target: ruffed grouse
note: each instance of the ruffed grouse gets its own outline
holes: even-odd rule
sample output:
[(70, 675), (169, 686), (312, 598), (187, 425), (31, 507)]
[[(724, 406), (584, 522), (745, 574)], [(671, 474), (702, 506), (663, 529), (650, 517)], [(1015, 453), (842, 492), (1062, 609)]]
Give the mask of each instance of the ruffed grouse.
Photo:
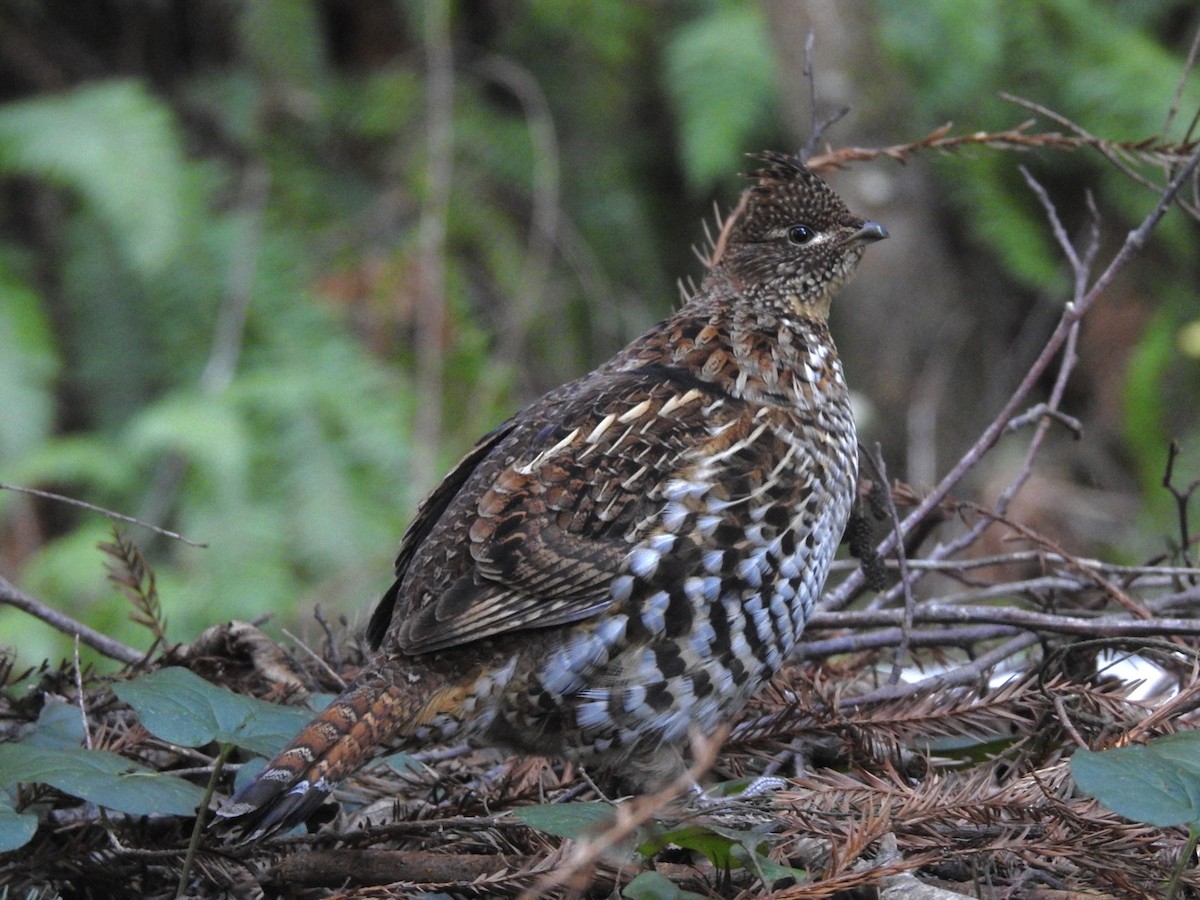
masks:
[(888, 236), (882, 225), (852, 215), (834, 192), (795, 157), (767, 152), (731, 224), (722, 235), (703, 283), (673, 316), (647, 331), (592, 373), (550, 392), (484, 437), (425, 500), (401, 542), (394, 583), (372, 616), (367, 635), (380, 654), (361, 676), (219, 812), (223, 827), (253, 839), (302, 823), (342, 778), (384, 750), (456, 739), (578, 760), (650, 787), (681, 772), (681, 747), (693, 725), (706, 732), (733, 716), (791, 654), (819, 595), (850, 511), (857, 475), (856, 434), (846, 385), (827, 322), (832, 297), (852, 274), (866, 244)]

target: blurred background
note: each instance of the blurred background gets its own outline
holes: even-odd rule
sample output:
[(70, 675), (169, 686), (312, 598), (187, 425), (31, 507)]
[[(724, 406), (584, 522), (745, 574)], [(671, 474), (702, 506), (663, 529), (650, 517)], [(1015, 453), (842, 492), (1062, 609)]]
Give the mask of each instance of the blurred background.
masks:
[[(1181, 139), (1200, 104), (1200, 74), (1190, 73), (1172, 123), (1167, 118), (1200, 17), (1194, 0), (822, 0), (650, 0), (255, 0), (0, 0), (0, 481), (68, 494), (181, 532), (206, 550), (127, 528), (153, 565), (173, 641), (188, 641), (213, 622), (273, 613), (273, 626), (312, 628), (313, 607), (361, 625), (388, 579), (399, 538), (419, 499), (476, 438), (544, 390), (587, 371), (677, 304), (679, 280), (701, 277), (702, 221), (736, 201), (747, 150), (799, 150), (813, 122), (803, 46), (812, 32), (817, 118), (850, 107), (825, 138), (833, 146), (912, 142), (950, 121), (956, 133), (1009, 129), (1031, 117), (997, 92), (1030, 98), (1109, 140)], [(1045, 184), (1072, 236), (1085, 234), (1089, 191), (1102, 217), (1102, 264), (1157, 199), (1094, 153), (976, 149), (857, 164), (829, 177), (855, 211), (886, 223), (893, 238), (870, 249), (856, 281), (836, 303), (833, 326), (858, 403), (862, 439), (882, 443), (890, 474), (922, 489), (951, 467), (1027, 370), (1070, 296), (1072, 278), (1019, 164)], [(1085, 424), (1083, 439), (1057, 433), (1014, 513), (1077, 552), (1135, 562), (1163, 548), (1163, 534), (1178, 533), (1174, 503), (1160, 486), (1170, 438), (1182, 441), (1176, 483), (1200, 478), (1200, 263), (1197, 223), (1173, 212), (1086, 322), (1066, 409)], [(71, 506), (0, 490), (0, 573), (34, 597), (140, 648), (151, 642), (104, 574), (108, 520)], [(28, 665), (69, 653), (69, 643), (26, 615), (0, 607), (0, 641)], [(1003, 444), (971, 477), (970, 497), (992, 497), (1015, 465)]]

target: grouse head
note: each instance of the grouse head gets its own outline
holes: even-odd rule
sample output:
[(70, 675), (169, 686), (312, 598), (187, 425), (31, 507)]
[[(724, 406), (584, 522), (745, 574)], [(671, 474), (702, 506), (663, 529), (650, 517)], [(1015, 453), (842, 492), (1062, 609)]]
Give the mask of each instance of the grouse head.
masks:
[(831, 297), (853, 272), (866, 244), (888, 237), (884, 226), (852, 214), (834, 191), (796, 157), (773, 151), (752, 156), (764, 165), (753, 174), (754, 183), (748, 190), (739, 213), (726, 237), (717, 264), (733, 277), (744, 296), (786, 302), (800, 315), (827, 318)]

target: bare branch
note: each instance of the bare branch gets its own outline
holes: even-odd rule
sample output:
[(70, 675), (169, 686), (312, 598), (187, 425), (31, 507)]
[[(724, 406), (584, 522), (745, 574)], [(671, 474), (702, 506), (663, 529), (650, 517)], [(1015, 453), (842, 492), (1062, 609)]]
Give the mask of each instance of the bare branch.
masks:
[(496, 354), (503, 362), (512, 363), (522, 360), (530, 323), (544, 310), (543, 300), (548, 279), (560, 214), (560, 168), (558, 138), (550, 104), (539, 82), (532, 72), (508, 57), (493, 54), (476, 61), (476, 69), (485, 77), (503, 86), (515, 96), (525, 115), (533, 151), (534, 180), (527, 247), (519, 288), (513, 293), (508, 307)]
[[(1200, 635), (1200, 618), (1157, 618), (1135, 620), (1119, 615), (1056, 615), (1003, 606), (975, 607), (939, 604), (917, 605), (912, 617), (915, 624), (955, 624), (982, 623), (1015, 626), (1034, 632), (1068, 634), (1089, 637), (1133, 637), (1171, 635)], [(812, 629), (833, 627), (856, 628), (902, 625), (905, 617), (904, 610), (882, 610), (842, 611), (835, 614), (816, 612), (809, 624)], [(1196, 590), (1193, 599), (1200, 600), (1200, 590)]]
[[(1189, 569), (1193, 564), (1189, 548), (1195, 541), (1191, 534), (1189, 519), (1189, 502), (1200, 486), (1200, 479), (1195, 480), (1189, 484), (1187, 488), (1181, 490), (1174, 485), (1174, 465), (1180, 451), (1179, 441), (1172, 440), (1169, 446), (1167, 463), (1161, 485), (1169, 492), (1175, 502), (1177, 522), (1179, 533), (1179, 557)], [(1191, 584), (1195, 585), (1198, 581), (1195, 573), (1187, 576)]]
[(901, 535), (901, 524), (891, 490), (887, 489), (888, 481), (887, 473), (881, 445), (876, 443), (873, 453), (863, 453), (864, 457), (875, 470), (880, 483), (884, 488), (883, 493), (889, 518), (897, 538), (895, 545), (900, 584), (904, 597), (904, 614), (901, 624), (901, 641), (897, 644), (889, 683), (895, 684), (900, 680), (904, 661), (907, 651), (907, 637), (912, 627), (913, 621), (912, 617), (915, 604), (903, 540), (899, 539)]
[(1024, 651), (1038, 642), (1038, 636), (1028, 633), (1023, 633), (1012, 638), (969, 663), (947, 670), (907, 684), (890, 685), (862, 695), (842, 700), (840, 705), (848, 707), (888, 700), (894, 700), (948, 688), (977, 682), (1002, 662)]
[(197, 548), (208, 548), (208, 544), (190, 540), (177, 533), (124, 514), (80, 500), (52, 492), (4, 483), (0, 483), (0, 490), (7, 490), (28, 495), (44, 498), (96, 512), (112, 520), (122, 522), (151, 530), (153, 532)]
[(22, 610), (44, 622), (62, 633), (74, 637), (103, 655), (129, 665), (135, 665), (143, 662), (144, 654), (84, 625), (34, 599), (0, 576), (0, 602)]
[[(951, 135), (952, 123), (946, 123), (917, 141), (877, 148), (845, 147), (812, 157), (805, 162), (811, 168), (818, 171), (840, 168), (849, 163), (888, 158), (904, 163), (918, 152), (930, 150), (954, 151), (973, 146), (981, 146), (1003, 151), (1022, 151), (1036, 149), (1067, 151), (1089, 148), (1111, 155), (1119, 162), (1118, 153), (1126, 153), (1148, 162), (1163, 163), (1183, 163), (1198, 145), (1192, 140), (1174, 143), (1153, 138), (1147, 140), (1119, 142), (1106, 140), (1085, 132), (1069, 120), (1040, 105), (1006, 93), (1001, 93), (1002, 99), (1024, 106), (1073, 130), (1077, 134), (1069, 136), (1056, 132), (1031, 132), (1034, 123), (1031, 119), (1005, 131)], [(1147, 180), (1147, 186), (1160, 187)], [(1126, 173), (1135, 178), (1133, 169)]]
[[(1167, 111), (1162, 132), (1164, 136), (1169, 134), (1175, 118), (1178, 113), (1180, 103), (1190, 75), (1195, 67), (1200, 49), (1200, 29), (1198, 27), (1191, 44), (1183, 67), (1181, 71), (1171, 103)], [(1196, 123), (1196, 118), (1193, 118), (1185, 135), (1185, 140), (1190, 138)], [(1200, 115), (1199, 110), (1196, 115)]]
[(424, 8), (427, 63), (426, 92), (426, 189), (418, 230), (418, 278), (420, 299), (416, 312), (416, 376), (418, 395), (413, 444), (412, 481), (419, 492), (424, 492), (433, 482), (442, 429), (443, 381), (443, 334), (446, 320), (445, 241), (453, 165), (452, 156), (454, 77), (449, 0), (431, 0)]

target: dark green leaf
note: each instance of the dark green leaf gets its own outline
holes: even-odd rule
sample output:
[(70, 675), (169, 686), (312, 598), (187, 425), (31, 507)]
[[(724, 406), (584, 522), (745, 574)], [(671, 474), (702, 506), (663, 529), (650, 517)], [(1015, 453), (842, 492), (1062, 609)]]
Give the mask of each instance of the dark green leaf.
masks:
[(113, 687), (117, 696), (136, 710), (147, 730), (166, 741), (182, 746), (197, 747), (215, 741), (232, 744), (266, 755), (275, 753), (312, 718), (311, 711), (272, 704), (239, 695), (213, 685), (185, 669), (173, 666)]
[(730, 869), (732, 861), (731, 849), (740, 842), (738, 838), (719, 833), (711, 828), (703, 825), (685, 825), (653, 836), (638, 847), (638, 852), (648, 858), (669, 845), (700, 852), (719, 869)]
[(767, 129), (778, 103), (770, 35), (760, 9), (751, 3), (716, 7), (714, 11), (678, 29), (666, 47), (666, 85), (676, 113), (685, 172), (694, 189), (706, 190), (728, 174), (731, 159), (737, 159), (753, 142), (754, 135)]
[(1122, 816), (1138, 821), (1165, 827), (1185, 824), (1200, 825), (1200, 732), (1187, 732), (1160, 738), (1146, 745), (1126, 747), (1097, 752), (1078, 750), (1071, 759), (1071, 772), (1079, 788)]
[(771, 861), (765, 854), (765, 849), (756, 849), (753, 845), (741, 844), (731, 849), (731, 854), (738, 864), (755, 872), (769, 889), (782, 880), (791, 880), (799, 883), (807, 878), (807, 872)]
[(521, 808), (513, 810), (513, 814), (529, 827), (564, 838), (575, 839), (591, 829), (603, 827), (612, 823), (615, 818), (613, 807), (609, 803), (599, 802), (580, 802), (563, 804), (546, 804)]
[(63, 750), (30, 747), (21, 743), (0, 745), (0, 785), (28, 782), (42, 783), (96, 804), (134, 815), (193, 815), (203, 796), (203, 789), (177, 777), (160, 773), (113, 753), (82, 748)]
[(23, 737), (21, 742), (28, 746), (49, 749), (72, 749), (80, 747), (84, 741), (84, 729), (80, 709), (64, 701), (51, 699), (45, 703), (38, 718), (35, 729), (27, 737)]
[(638, 852), (648, 858), (667, 846), (672, 845), (702, 853), (717, 869), (747, 868), (759, 875), (768, 887), (782, 879), (802, 880), (808, 876), (806, 872), (772, 862), (766, 856), (768, 838), (755, 832), (706, 824), (690, 824), (656, 834), (639, 846)]
[(4, 792), (0, 791), (0, 853), (10, 852), (19, 848), (28, 842), (33, 836), (37, 828), (37, 817), (33, 815), (17, 813), (12, 806)]
[(1182, 778), (1189, 775), (1200, 784), (1200, 732), (1190, 731), (1165, 736), (1155, 739), (1146, 746), (1148, 752), (1165, 766), (1171, 766), (1178, 770)]
[(682, 890), (663, 874), (652, 871), (639, 873), (623, 890), (622, 896), (631, 900), (703, 900), (703, 895), (693, 892)]

